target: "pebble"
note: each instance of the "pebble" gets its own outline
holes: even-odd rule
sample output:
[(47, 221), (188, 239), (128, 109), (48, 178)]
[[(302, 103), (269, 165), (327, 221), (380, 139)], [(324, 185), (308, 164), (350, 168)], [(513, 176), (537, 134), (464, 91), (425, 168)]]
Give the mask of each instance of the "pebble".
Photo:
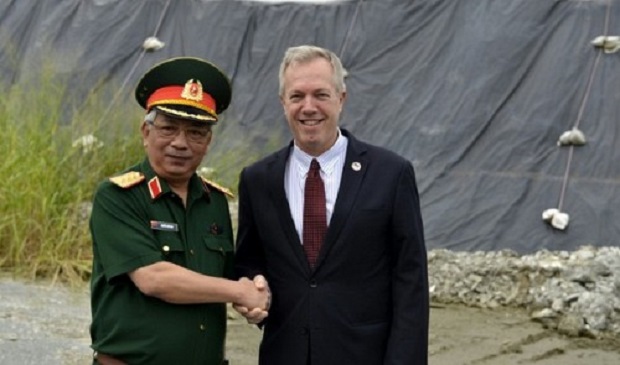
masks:
[(620, 247), (605, 247), (583, 246), (574, 252), (541, 250), (535, 253), (520, 256), (510, 249), (490, 252), (463, 252), (440, 249), (429, 251), (429, 282), (431, 299), (438, 303), (455, 303), (484, 308), (493, 308), (499, 306), (528, 308), (533, 319), (545, 323), (546, 327), (556, 329), (566, 335), (595, 337), (608, 334), (620, 335)]

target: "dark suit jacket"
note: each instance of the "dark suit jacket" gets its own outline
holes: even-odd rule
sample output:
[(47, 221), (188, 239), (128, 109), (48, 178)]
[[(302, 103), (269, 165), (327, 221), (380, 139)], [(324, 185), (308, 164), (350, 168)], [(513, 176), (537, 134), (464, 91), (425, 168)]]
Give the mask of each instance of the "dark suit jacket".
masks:
[[(358, 141), (346, 131), (341, 131), (349, 138), (341, 184), (331, 221), (314, 271), (309, 266), (291, 216), (284, 188), (284, 171), (293, 144), (242, 170), (239, 186), (239, 225), (236, 256), (237, 276), (266, 275), (273, 297), (272, 305), (263, 327), (264, 333), (260, 349), (259, 363), (266, 365), (371, 365), (388, 364), (427, 365), (429, 302), (426, 252), (414, 170), (410, 162), (389, 151)], [(354, 163), (359, 163), (361, 169), (352, 168)]]

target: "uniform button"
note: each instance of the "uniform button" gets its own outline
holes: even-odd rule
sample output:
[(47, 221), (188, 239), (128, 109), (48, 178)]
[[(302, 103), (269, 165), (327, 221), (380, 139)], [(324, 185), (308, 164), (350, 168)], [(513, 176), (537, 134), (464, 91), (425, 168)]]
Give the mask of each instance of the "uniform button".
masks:
[(316, 281), (317, 280), (311, 280), (309, 284), (310, 287), (312, 288), (316, 288), (318, 285)]
[(189, 251), (191, 255), (194, 255), (194, 250), (193, 249), (189, 249), (191, 250)]
[(201, 325), (199, 327), (201, 331), (204, 331), (206, 328), (207, 327), (203, 324), (199, 324)]
[(170, 247), (168, 245), (164, 245), (162, 248), (162, 249), (164, 252), (168, 252), (170, 251)]

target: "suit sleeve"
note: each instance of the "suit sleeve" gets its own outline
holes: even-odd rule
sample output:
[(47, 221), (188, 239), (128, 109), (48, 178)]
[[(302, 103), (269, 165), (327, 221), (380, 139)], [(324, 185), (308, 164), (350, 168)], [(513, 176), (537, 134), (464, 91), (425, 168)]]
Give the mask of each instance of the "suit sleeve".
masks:
[(252, 198), (251, 196), (247, 169), (243, 169), (241, 173), (238, 189), (239, 198), (238, 217), (238, 228), (236, 249), (235, 256), (235, 275), (237, 278), (244, 277), (252, 278), (259, 274), (264, 275), (265, 259), (262, 245), (256, 223), (253, 216)]
[(398, 180), (394, 196), (391, 245), (392, 263), (393, 267), (392, 278), (393, 318), (384, 365), (408, 364), (426, 365), (428, 361), (429, 294), (428, 285), (427, 258), (419, 199), (413, 167), (409, 162), (405, 161)]

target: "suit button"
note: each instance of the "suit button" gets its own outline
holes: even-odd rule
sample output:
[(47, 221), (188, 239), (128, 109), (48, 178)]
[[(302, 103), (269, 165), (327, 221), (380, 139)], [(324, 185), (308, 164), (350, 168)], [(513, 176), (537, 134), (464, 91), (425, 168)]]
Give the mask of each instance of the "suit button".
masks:
[(312, 279), (314, 280), (312, 280), (309, 282), (309, 286), (312, 288), (316, 288), (318, 285), (316, 281), (317, 280)]
[(302, 335), (306, 336), (310, 333), (309, 332), (308, 328), (305, 327), (300, 330), (300, 331)]

